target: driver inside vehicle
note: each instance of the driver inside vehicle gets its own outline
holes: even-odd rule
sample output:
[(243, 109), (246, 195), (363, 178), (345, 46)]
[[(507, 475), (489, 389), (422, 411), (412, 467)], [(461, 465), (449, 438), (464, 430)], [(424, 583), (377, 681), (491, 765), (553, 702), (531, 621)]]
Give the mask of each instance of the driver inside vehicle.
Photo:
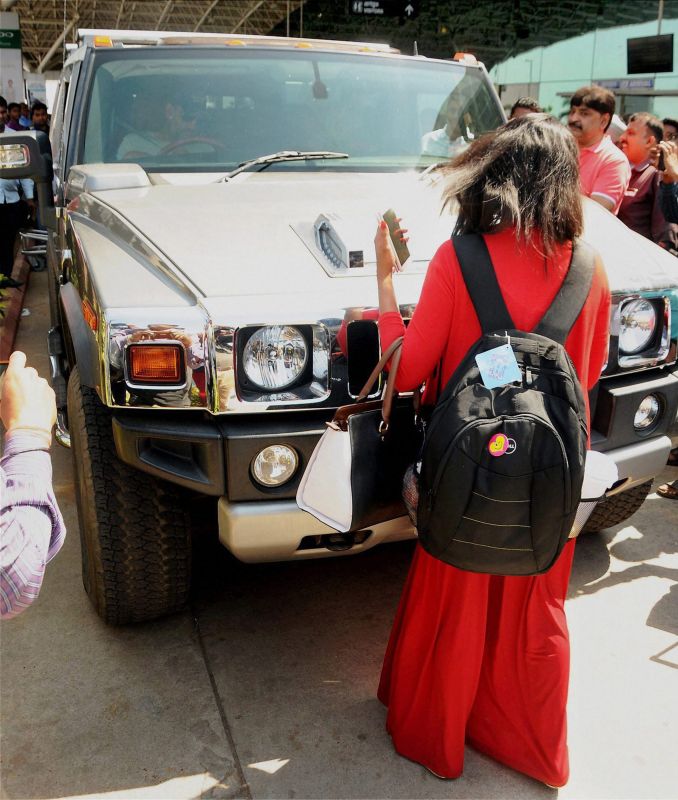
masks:
[(129, 131), (122, 140), (117, 151), (117, 158), (123, 160), (168, 153), (176, 149), (202, 150), (206, 144), (195, 129), (196, 121), (194, 116), (186, 113), (185, 106), (177, 95), (164, 96), (148, 91), (137, 92), (133, 98), (131, 109)]
[(450, 94), (445, 103), (445, 124), (442, 128), (436, 129), (424, 134), (421, 140), (421, 155), (452, 157), (463, 151), (475, 137), (469, 126), (471, 116), (465, 111), (466, 101), (463, 95), (458, 91)]

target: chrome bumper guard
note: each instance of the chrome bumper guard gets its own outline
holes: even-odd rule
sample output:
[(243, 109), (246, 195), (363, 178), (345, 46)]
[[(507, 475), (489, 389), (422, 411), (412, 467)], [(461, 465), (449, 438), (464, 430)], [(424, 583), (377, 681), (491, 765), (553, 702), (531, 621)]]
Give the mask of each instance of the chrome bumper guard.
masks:
[(606, 451), (606, 455), (612, 458), (617, 465), (619, 474), (619, 482), (605, 494), (608, 498), (654, 478), (664, 469), (671, 446), (671, 439), (667, 436), (660, 436), (655, 438), (612, 450)]
[(223, 496), (218, 503), (219, 537), (222, 544), (241, 561), (253, 563), (283, 561), (356, 554), (367, 550), (379, 544), (415, 538), (417, 533), (406, 516), (373, 526), (369, 531), (360, 531), (354, 537), (338, 533), (298, 507), (295, 500), (268, 502), (249, 502), (231, 503)]

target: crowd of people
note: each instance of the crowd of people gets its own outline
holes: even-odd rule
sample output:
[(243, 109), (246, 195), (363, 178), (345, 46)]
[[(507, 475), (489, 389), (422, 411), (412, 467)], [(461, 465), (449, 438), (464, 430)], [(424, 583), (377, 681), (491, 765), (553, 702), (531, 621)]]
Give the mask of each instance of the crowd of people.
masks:
[(5, 123), (6, 128), (18, 132), (26, 130), (37, 130), (49, 134), (50, 126), (49, 128), (48, 110), (47, 105), (40, 101), (34, 101), (29, 111), (28, 104), (24, 102), (20, 103), (12, 102), (8, 104), (2, 97), (2, 104), (6, 110), (7, 119)]
[[(12, 277), (16, 236), (20, 229), (27, 226), (36, 219), (37, 208), (34, 196), (34, 185), (31, 179), (14, 180), (0, 179), (0, 289), (15, 289), (21, 286), (22, 282)], [(47, 106), (40, 101), (35, 101), (29, 110), (27, 103), (8, 103), (4, 97), (0, 96), (0, 134), (30, 130), (39, 131), (48, 136), (50, 130)]]
[[(623, 119), (615, 113), (616, 100), (612, 91), (598, 86), (587, 86), (579, 89), (571, 97), (567, 125), (578, 145), (580, 176), (582, 192), (615, 214), (628, 227), (678, 256), (678, 119), (666, 118), (662, 120), (648, 112), (636, 112)], [(510, 110), (510, 119), (542, 111), (534, 97), (520, 97)]]

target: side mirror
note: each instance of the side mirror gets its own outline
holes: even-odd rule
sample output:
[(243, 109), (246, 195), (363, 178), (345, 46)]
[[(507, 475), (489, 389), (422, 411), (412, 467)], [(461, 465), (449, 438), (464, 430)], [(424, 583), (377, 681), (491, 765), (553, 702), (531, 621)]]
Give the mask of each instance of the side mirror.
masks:
[(49, 139), (43, 132), (36, 131), (4, 134), (0, 139), (0, 178), (11, 180), (25, 178), (34, 179), (41, 220), (48, 229), (56, 230), (56, 215), (52, 193), (52, 158)]

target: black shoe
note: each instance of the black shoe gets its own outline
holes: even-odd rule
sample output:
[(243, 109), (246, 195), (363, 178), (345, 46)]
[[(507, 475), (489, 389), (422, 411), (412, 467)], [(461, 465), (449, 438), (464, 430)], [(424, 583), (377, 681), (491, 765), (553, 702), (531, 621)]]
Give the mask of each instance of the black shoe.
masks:
[(0, 281), (0, 288), (17, 288), (23, 285), (23, 282), (14, 279), (10, 277), (3, 277)]

